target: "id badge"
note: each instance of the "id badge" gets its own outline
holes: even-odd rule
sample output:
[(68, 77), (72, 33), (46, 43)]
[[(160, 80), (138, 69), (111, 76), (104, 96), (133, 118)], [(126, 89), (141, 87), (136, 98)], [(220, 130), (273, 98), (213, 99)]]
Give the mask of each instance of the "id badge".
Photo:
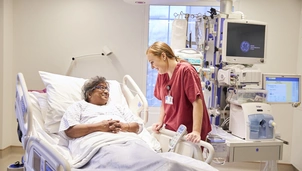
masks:
[(173, 104), (173, 97), (169, 95), (167, 96), (165, 96), (165, 103), (168, 104)]

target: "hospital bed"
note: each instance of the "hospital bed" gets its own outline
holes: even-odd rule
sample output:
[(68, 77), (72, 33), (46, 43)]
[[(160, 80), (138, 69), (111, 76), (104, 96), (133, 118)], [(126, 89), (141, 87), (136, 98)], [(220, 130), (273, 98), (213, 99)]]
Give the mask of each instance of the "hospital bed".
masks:
[[(86, 80), (82, 78), (79, 78), (38, 71), (46, 88), (38, 91), (28, 90), (25, 79), (22, 73), (17, 74), (16, 88), (15, 111), (18, 124), (18, 132), (19, 138), (25, 151), (23, 158), (25, 167), (27, 171), (38, 170), (45, 170), (49, 171), (60, 170), (73, 170), (72, 158), (68, 148), (68, 140), (63, 136), (57, 132), (58, 126), (61, 116), (57, 114), (64, 112), (69, 105), (81, 99), (81, 87)], [(151, 128), (145, 128), (139, 135), (151, 147), (156, 151), (166, 157), (184, 164), (188, 164), (199, 170), (206, 170), (213, 171), (217, 170), (210, 165), (214, 154), (214, 149), (212, 145), (206, 142), (202, 141), (196, 144), (186, 141), (183, 137), (174, 149), (178, 157), (170, 157), (171, 152), (167, 152), (169, 141), (175, 132), (162, 128), (159, 134), (152, 133)], [(134, 114), (138, 115), (146, 123), (148, 119), (148, 105), (145, 97), (135, 82), (129, 75), (125, 75), (121, 83), (115, 80), (108, 80), (110, 88), (110, 102), (128, 106)], [(204, 146), (204, 152), (201, 154), (200, 146)]]

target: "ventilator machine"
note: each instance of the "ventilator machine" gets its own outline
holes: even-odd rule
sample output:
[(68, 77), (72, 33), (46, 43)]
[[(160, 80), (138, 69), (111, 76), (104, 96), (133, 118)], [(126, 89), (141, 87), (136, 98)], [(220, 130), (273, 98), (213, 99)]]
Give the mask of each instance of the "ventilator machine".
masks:
[[(265, 170), (273, 169), (276, 165), (276, 161), (282, 159), (283, 146), (284, 140), (276, 137), (276, 129), (277, 123), (274, 118), (274, 112), (271, 106), (272, 103), (292, 103), (294, 107), (300, 105), (300, 75), (280, 74), (271, 74), (263, 73), (258, 67), (266, 62), (266, 52), (268, 29), (268, 24), (264, 22), (245, 18), (243, 13), (239, 11), (232, 11), (232, 0), (220, 0), (220, 12), (213, 8), (209, 11), (209, 15), (187, 14), (187, 20), (195, 20), (195, 42), (192, 41), (191, 34), (187, 34), (186, 46), (182, 49), (174, 49), (176, 55), (186, 60), (194, 65), (202, 80), (203, 92), (211, 120), (213, 129), (208, 138), (216, 150), (215, 157), (224, 157), (226, 161), (232, 162), (239, 161), (268, 161)], [(272, 165), (269, 161), (274, 161)]]

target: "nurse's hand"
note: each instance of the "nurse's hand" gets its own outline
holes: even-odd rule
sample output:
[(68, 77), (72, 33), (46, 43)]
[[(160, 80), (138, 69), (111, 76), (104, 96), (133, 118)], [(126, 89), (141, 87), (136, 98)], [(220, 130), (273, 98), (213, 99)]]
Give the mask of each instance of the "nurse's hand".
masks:
[(162, 128), (163, 124), (164, 123), (159, 122), (158, 123), (154, 123), (152, 126), (152, 131), (158, 133), (160, 132), (158, 131)]
[(201, 139), (200, 134), (199, 132), (194, 131), (186, 135), (186, 140), (189, 141), (193, 142), (194, 143), (199, 143)]

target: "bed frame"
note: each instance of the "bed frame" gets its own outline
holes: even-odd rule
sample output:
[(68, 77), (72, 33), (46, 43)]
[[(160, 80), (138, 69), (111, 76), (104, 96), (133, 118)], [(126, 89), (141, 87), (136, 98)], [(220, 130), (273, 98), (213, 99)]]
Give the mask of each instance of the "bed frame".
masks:
[[(37, 130), (33, 129), (33, 124), (38, 125), (42, 130), (43, 123), (33, 115), (32, 105), (30, 99), (28, 91), (24, 77), (22, 73), (18, 73), (17, 76), (16, 88), (15, 111), (16, 117), (18, 122), (18, 126), (22, 135), (19, 135), (24, 151), (25, 149), (24, 160), (24, 165), (27, 171), (44, 170), (53, 171), (51, 170), (66, 171), (71, 170), (71, 167), (67, 159), (60, 154), (59, 150), (52, 146), (53, 140), (46, 132), (42, 131), (37, 132)], [(128, 105), (133, 112), (143, 119), (145, 123), (148, 121), (148, 104), (146, 98), (132, 78), (128, 75), (124, 75), (121, 87), (128, 104)], [(214, 155), (214, 149), (212, 145), (201, 140), (198, 144), (195, 144), (188, 142), (183, 138), (176, 147), (175, 152), (200, 160), (204, 161), (210, 165)], [(152, 133), (150, 126), (148, 129), (156, 138), (160, 142), (163, 152), (168, 151), (168, 142), (175, 133), (173, 131), (162, 129), (159, 134)], [(202, 153), (201, 154), (200, 145), (207, 149), (206, 159)], [(135, 91), (129, 88), (130, 85)], [(43, 138), (40, 137), (42, 133)], [(40, 134), (40, 136), (36, 135)]]

